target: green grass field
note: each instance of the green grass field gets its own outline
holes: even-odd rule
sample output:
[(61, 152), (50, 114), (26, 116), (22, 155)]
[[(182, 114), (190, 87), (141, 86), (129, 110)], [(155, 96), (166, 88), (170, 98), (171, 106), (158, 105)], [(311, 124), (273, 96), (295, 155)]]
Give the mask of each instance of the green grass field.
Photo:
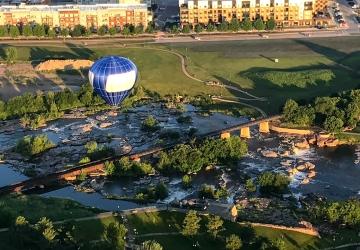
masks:
[[(187, 68), (192, 75), (203, 80), (217, 80), (227, 84), (239, 87), (254, 95), (267, 98), (267, 102), (253, 101), (244, 101), (263, 109), (269, 113), (278, 113), (286, 98), (293, 98), (299, 100), (309, 100), (317, 96), (330, 95), (342, 91), (359, 87), (360, 79), (360, 44), (357, 37), (337, 37), (335, 38), (322, 38), (300, 39), (237, 41), (211, 42), (175, 43), (164, 45), (128, 45), (130, 46), (147, 47), (135, 49), (128, 47), (123, 47), (118, 44), (110, 45), (84, 46), (65, 43), (59, 47), (18, 46), (19, 60), (29, 60), (34, 62), (48, 58), (91, 58), (95, 55), (104, 55), (113, 54), (126, 56), (133, 60), (138, 66), (140, 74), (140, 84), (150, 90), (155, 91), (162, 95), (170, 94), (205, 95), (212, 94), (233, 97), (249, 97), (238, 92), (217, 87), (211, 87), (187, 78), (182, 72), (179, 58), (173, 54), (148, 49), (152, 47), (165, 48), (180, 52), (187, 57)], [(4, 45), (0, 45), (0, 57), (4, 56)], [(279, 59), (278, 63), (273, 62), (275, 58)], [(323, 77), (325, 71), (327, 76)]]
[[(100, 212), (100, 210), (87, 208), (78, 203), (71, 200), (52, 198), (45, 198), (35, 195), (8, 195), (0, 198), (0, 207), (9, 210), (12, 214), (15, 219), (18, 216), (23, 216), (27, 218), (31, 223), (36, 223), (41, 217), (46, 217), (54, 221), (57, 221), (82, 217), (92, 216)], [(4, 226), (0, 225), (0, 229)]]

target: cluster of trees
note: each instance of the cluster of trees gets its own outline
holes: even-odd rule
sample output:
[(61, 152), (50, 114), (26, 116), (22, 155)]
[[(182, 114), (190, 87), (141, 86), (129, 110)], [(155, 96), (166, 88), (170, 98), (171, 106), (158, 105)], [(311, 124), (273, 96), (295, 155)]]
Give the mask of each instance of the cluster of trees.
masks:
[(20, 118), (20, 122), (24, 127), (28, 127), (35, 129), (45, 124), (46, 121), (56, 119), (62, 116), (64, 111), (69, 109), (81, 107), (89, 107), (104, 104), (104, 100), (94, 93), (90, 84), (83, 84), (79, 91), (71, 91), (69, 88), (59, 92), (54, 92), (50, 91), (45, 94), (38, 92), (36, 94), (26, 93), (22, 95), (14, 97), (5, 102), (0, 100), (0, 120), (3, 120), (15, 118)]
[(29, 136), (29, 135), (24, 137), (18, 141), (16, 147), (15, 145), (14, 151), (23, 155), (29, 157), (39, 154), (55, 146), (55, 144), (49, 140), (46, 134), (42, 134), (34, 136)]
[[(199, 234), (201, 227), (201, 217), (197, 215), (197, 212), (191, 209), (186, 215), (183, 222), (183, 227), (181, 232), (184, 236), (189, 237), (193, 237)], [(224, 230), (223, 226), (224, 222), (218, 215), (213, 215), (209, 217), (208, 221), (205, 226), (208, 234), (214, 239), (218, 239), (219, 233)], [(242, 248), (242, 242), (239, 236), (235, 235), (236, 234), (232, 234), (225, 238), (225, 243), (226, 249), (231, 250), (236, 250)]]
[(76, 227), (70, 222), (61, 224), (61, 226), (57, 226), (50, 220), (44, 217), (34, 224), (29, 223), (24, 217), (19, 216), (15, 219), (15, 223), (12, 222), (9, 231), (10, 238), (5, 240), (11, 248), (18, 249), (45, 249), (64, 250), (62, 249), (71, 250), (95, 250), (99, 249), (106, 250), (123, 249), (125, 244), (124, 240), (127, 230), (125, 226), (117, 222), (113, 222), (106, 226), (105, 226), (103, 235), (101, 240), (96, 242), (89, 242), (77, 239), (75, 236)]
[(162, 200), (168, 197), (168, 189), (166, 185), (162, 182), (161, 182), (156, 185), (157, 186), (152, 186), (138, 190), (136, 196), (135, 194), (135, 199), (139, 200), (140, 201), (147, 201), (145, 202), (151, 201)]
[(159, 130), (160, 128), (158, 120), (154, 117), (155, 116), (150, 115), (142, 122), (141, 128), (143, 131), (152, 132)]
[(96, 141), (88, 141), (84, 146), (87, 151), (87, 156), (80, 160), (80, 163), (85, 163), (96, 160), (101, 159), (112, 156), (116, 153), (115, 152), (113, 148), (103, 145), (99, 146)]
[(110, 162), (105, 162), (105, 171), (107, 176), (116, 177), (125, 177), (123, 176), (132, 177), (137, 177), (146, 175), (153, 174), (155, 173), (155, 169), (151, 166), (151, 164), (140, 162), (130, 160), (128, 157), (124, 157), (119, 160), (120, 161)]
[(42, 25), (34, 23), (30, 24), (22, 25), (23, 24), (15, 25), (10, 25), (0, 26), (0, 37), (7, 37), (16, 38), (21, 36), (24, 37), (30, 37), (34, 36), (39, 38), (44, 37), (54, 38), (57, 37), (66, 37), (70, 36), (75, 37), (87, 37), (96, 34), (100, 36), (108, 35), (112, 36), (117, 34), (121, 34), (126, 36), (131, 35), (141, 34), (145, 32), (148, 33), (153, 33), (155, 30), (153, 21), (152, 23), (151, 21), (145, 30), (143, 25), (133, 26), (135, 25), (125, 25), (123, 28), (119, 27), (109, 27), (105, 25), (98, 28), (93, 27), (87, 28), (85, 26), (79, 25), (74, 26), (72, 29), (68, 28), (51, 28), (47, 25)]
[(191, 145), (180, 144), (173, 149), (167, 152), (161, 152), (159, 156), (159, 160), (156, 167), (161, 171), (191, 173), (195, 173), (199, 171), (204, 167), (213, 164), (219, 164), (217, 163), (226, 164), (241, 159), (247, 152), (247, 146), (246, 142), (235, 136), (228, 139), (208, 139), (199, 144), (192, 143)]
[(199, 193), (199, 197), (201, 198), (216, 199), (225, 198), (228, 196), (228, 192), (227, 189), (222, 187), (218, 189), (216, 189), (212, 186), (211, 185), (203, 184), (200, 189)]
[(360, 226), (360, 200), (345, 200), (347, 201), (342, 201), (320, 202), (315, 205), (309, 208), (309, 215), (315, 219), (320, 221), (324, 221), (324, 220), (336, 225), (340, 225), (344, 224), (350, 227), (356, 227)]
[(356, 126), (359, 121), (360, 115), (360, 90), (352, 90), (333, 97), (317, 97), (313, 103), (306, 105), (299, 105), (296, 101), (289, 99), (285, 104), (283, 110), (283, 120), (288, 123), (299, 126), (311, 126), (316, 125), (321, 127), (330, 132), (334, 133), (339, 132), (346, 127), (353, 128)]
[[(265, 22), (260, 18), (252, 22), (249, 18), (245, 18), (241, 23), (237, 18), (233, 18), (230, 22), (225, 21), (217, 25), (210, 22), (206, 27), (204, 25), (198, 24), (194, 26), (188, 25), (184, 25), (181, 31), (183, 33), (190, 33), (193, 29), (196, 33), (200, 33), (204, 31), (211, 32), (217, 31), (224, 32), (228, 31), (235, 32), (240, 31), (238, 30), (249, 31), (254, 29), (259, 31), (264, 30), (274, 30), (276, 27), (276, 23), (274, 19), (271, 19)], [(175, 25), (171, 31), (174, 33), (180, 32)]]
[[(261, 194), (283, 193), (287, 190), (290, 183), (289, 177), (281, 173), (265, 172), (259, 176), (257, 181), (260, 189)], [(250, 183), (250, 188), (253, 188), (251, 184)]]

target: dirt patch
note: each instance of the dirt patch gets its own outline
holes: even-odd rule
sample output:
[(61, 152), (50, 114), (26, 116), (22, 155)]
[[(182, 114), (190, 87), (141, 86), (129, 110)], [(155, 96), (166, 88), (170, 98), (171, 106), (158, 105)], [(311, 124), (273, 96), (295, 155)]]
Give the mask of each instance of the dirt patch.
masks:
[(35, 69), (37, 71), (44, 71), (63, 70), (73, 70), (86, 69), (90, 67), (93, 63), (92, 61), (88, 60), (49, 60), (44, 62), (43, 62), (36, 66)]

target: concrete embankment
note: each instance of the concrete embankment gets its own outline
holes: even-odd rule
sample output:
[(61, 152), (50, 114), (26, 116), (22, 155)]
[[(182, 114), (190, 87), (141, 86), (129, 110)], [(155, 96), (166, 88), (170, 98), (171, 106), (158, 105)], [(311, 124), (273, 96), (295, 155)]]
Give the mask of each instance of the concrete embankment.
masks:
[(270, 130), (278, 133), (282, 133), (296, 135), (313, 135), (315, 132), (313, 130), (307, 129), (297, 129), (282, 127), (279, 126), (274, 124), (271, 124), (269, 128), (270, 128)]

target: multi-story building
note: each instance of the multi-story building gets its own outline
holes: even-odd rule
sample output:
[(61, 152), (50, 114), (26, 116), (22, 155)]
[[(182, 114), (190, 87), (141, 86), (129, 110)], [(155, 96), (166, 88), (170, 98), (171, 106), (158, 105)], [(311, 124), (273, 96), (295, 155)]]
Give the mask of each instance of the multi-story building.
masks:
[(219, 23), (225, 21), (231, 21), (234, 17), (241, 21), (246, 18), (253, 20), (260, 18), (264, 21), (266, 21), (273, 18), (278, 26), (308, 26), (316, 24), (324, 24), (329, 20), (324, 18), (318, 19), (315, 18), (318, 12), (322, 11), (326, 8), (327, 0), (179, 0), (180, 14), (180, 19), (181, 25), (188, 24), (194, 25), (197, 24)]
[(146, 4), (107, 4), (85, 5), (26, 5), (22, 4), (18, 6), (0, 6), (0, 25), (12, 25), (34, 23), (49, 25), (51, 27), (72, 28), (76, 25), (80, 24), (86, 27), (99, 27), (106, 24), (109, 27), (122, 27), (127, 24), (140, 25), (147, 27), (149, 21), (151, 21), (151, 15), (148, 11)]

